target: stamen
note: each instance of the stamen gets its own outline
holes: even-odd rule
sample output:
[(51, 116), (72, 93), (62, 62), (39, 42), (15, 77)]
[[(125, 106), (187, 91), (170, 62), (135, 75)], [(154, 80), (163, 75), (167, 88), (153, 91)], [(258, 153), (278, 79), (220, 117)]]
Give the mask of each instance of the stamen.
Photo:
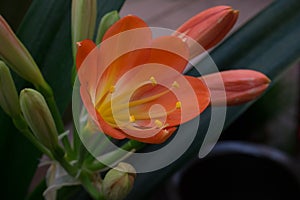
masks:
[(129, 121), (132, 123), (135, 122), (135, 118), (134, 115), (132, 115), (129, 117)]
[(172, 87), (179, 88), (179, 85), (177, 81), (174, 81), (172, 85)]
[(176, 103), (176, 109), (180, 109), (181, 107), (181, 102), (179, 101), (177, 102)]
[(166, 129), (164, 129), (163, 132), (164, 134), (168, 134), (170, 132)]
[(157, 85), (157, 81), (156, 80), (152, 75), (149, 80), (150, 80), (153, 86)]
[(110, 93), (113, 93), (115, 90), (115, 86), (111, 86), (109, 90)]
[(163, 124), (160, 120), (155, 120), (155, 122), (154, 122), (157, 127), (160, 128), (164, 125)]
[(187, 38), (185, 37), (183, 37), (182, 40), (183, 42), (187, 42)]

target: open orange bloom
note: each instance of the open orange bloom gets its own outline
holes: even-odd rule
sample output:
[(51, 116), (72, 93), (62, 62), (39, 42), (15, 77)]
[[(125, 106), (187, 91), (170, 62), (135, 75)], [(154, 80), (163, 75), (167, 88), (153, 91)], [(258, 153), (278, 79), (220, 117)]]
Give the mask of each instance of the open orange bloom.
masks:
[[(207, 75), (199, 78), (182, 75), (183, 71), (186, 67), (195, 46), (190, 43), (192, 39), (186, 40), (188, 35), (172, 35), (153, 38), (151, 30), (143, 20), (135, 16), (126, 16), (114, 24), (106, 33), (101, 44), (97, 47), (90, 39), (78, 43), (76, 62), (80, 84), (80, 91), (83, 102), (92, 119), (105, 134), (117, 139), (128, 138), (147, 143), (161, 143), (167, 140), (180, 124), (184, 123), (196, 117), (210, 105), (236, 105), (253, 100), (265, 91), (271, 81), (262, 73), (251, 70), (234, 70)], [(185, 34), (193, 33), (192, 37), (206, 49), (210, 48), (224, 37), (236, 20), (238, 12), (229, 7), (221, 6), (208, 10), (189, 21), (177, 30)], [(201, 37), (196, 36), (197, 28), (212, 30), (207, 32), (200, 32)], [(206, 15), (216, 23), (204, 23)], [(196, 28), (192, 27), (196, 22)], [(200, 38), (205, 37), (208, 41)], [(201, 43), (208, 42), (207, 45)]]
[(189, 50), (187, 44), (177, 37), (173, 36), (165, 36), (152, 39), (151, 31), (143, 20), (135, 16), (128, 16), (123, 18), (113, 25), (106, 33), (100, 46), (98, 48), (91, 40), (85, 40), (79, 43), (76, 62), (80, 84), (80, 91), (83, 102), (90, 115), (101, 130), (106, 134), (117, 139), (121, 139), (128, 138), (147, 143), (162, 143), (176, 130), (176, 126), (180, 124), (188, 121), (199, 115), (210, 104), (210, 96), (209, 91), (203, 81), (197, 78), (181, 75), (188, 62), (189, 56)]

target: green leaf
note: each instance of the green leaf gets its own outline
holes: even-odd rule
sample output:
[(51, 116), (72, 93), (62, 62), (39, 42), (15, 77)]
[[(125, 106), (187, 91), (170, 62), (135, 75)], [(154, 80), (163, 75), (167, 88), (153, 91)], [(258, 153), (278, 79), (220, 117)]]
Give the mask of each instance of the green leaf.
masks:
[[(210, 54), (221, 70), (232, 69), (254, 69), (263, 72), (271, 79), (273, 85), (279, 77), (289, 67), (297, 61), (299, 61), (300, 55), (300, 46), (299, 42), (300, 28), (299, 24), (300, 18), (300, 1), (296, 0), (277, 0), (270, 6), (264, 10), (227, 39)], [(127, 199), (134, 200), (145, 199), (158, 188), (160, 184), (188, 162), (192, 158), (196, 157), (201, 146), (208, 122), (210, 118), (206, 112), (201, 116), (200, 127), (197, 136), (189, 149), (185, 152), (183, 156), (171, 165), (158, 171), (144, 174), (138, 174), (134, 188)], [(242, 106), (232, 107), (227, 110), (227, 118), (225, 126), (226, 128), (252, 104), (249, 103)], [(191, 71), (189, 74), (195, 75), (197, 71)], [(152, 149), (149, 146), (145, 150)]]
[[(72, 88), (71, 81), (72, 56), (71, 45), (70, 19), (71, 13), (71, 0), (63, 0), (59, 1), (49, 0), (34, 0), (32, 4), (19, 28), (17, 35), (27, 48), (41, 69), (45, 78), (53, 89), (56, 100), (61, 113), (65, 111), (71, 99)], [(3, 161), (1, 165), (2, 178), (5, 182), (5, 186), (2, 191), (2, 196), (8, 199), (24, 199), (37, 166), (40, 154), (13, 126), (10, 119), (0, 110), (0, 122), (1, 132), (0, 140), (1, 160)], [(98, 6), (98, 11), (97, 19), (98, 23), (103, 15), (108, 12), (114, 10), (119, 10), (123, 4), (125, 0), (100, 0)], [(30, 86), (30, 85), (19, 78), (15, 76), (15, 80), (19, 89)]]

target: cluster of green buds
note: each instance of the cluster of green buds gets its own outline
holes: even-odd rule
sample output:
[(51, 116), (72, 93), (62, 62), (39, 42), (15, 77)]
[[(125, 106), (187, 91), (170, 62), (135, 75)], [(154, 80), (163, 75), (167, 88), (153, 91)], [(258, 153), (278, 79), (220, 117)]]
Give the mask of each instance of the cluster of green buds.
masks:
[[(59, 163), (70, 176), (78, 179), (91, 195), (94, 199), (102, 199), (102, 192), (106, 199), (123, 199), (132, 187), (134, 179), (134, 171), (133, 167), (125, 163), (121, 163), (115, 168), (109, 171), (104, 180), (100, 180), (101, 188), (94, 187), (92, 183), (94, 175), (88, 173), (81, 169), (81, 165), (79, 160), (84, 159), (79, 157), (88, 155), (81, 152), (75, 153), (75, 149), (72, 148), (67, 137), (62, 137), (62, 147), (59, 139), (59, 135), (65, 132), (61, 117), (58, 111), (51, 88), (44, 78), (37, 64), (24, 44), (20, 41), (11, 28), (2, 16), (0, 18), (0, 106), (7, 115), (11, 117), (17, 129), (33, 143), (36, 147), (50, 158)], [(120, 19), (118, 12), (114, 11), (108, 13), (104, 16), (99, 24), (99, 28), (95, 32), (97, 12), (97, 0), (73, 0), (71, 21), (73, 53), (75, 59), (77, 48), (76, 43), (85, 39), (93, 39), (95, 33), (95, 40), (100, 43), (104, 34), (114, 23)], [(20, 77), (32, 84), (35, 88), (22, 88), (19, 93), (11, 74), (10, 70), (14, 71)], [(99, 173), (97, 168), (94, 173)]]
[(26, 80), (32, 83), (35, 87), (47, 92), (52, 95), (52, 91), (42, 75), (37, 65), (27, 49), (17, 37), (2, 16), (0, 16), (0, 39), (1, 43), (0, 50), (0, 57), (3, 61), (0, 61), (0, 105), (5, 112), (12, 118), (17, 128), (38, 145), (42, 149), (52, 150), (54, 146), (58, 146), (58, 134), (52, 115), (44, 98), (38, 91), (31, 89), (23, 89), (19, 98), (17, 90), (10, 72), (9, 67), (21, 77)]

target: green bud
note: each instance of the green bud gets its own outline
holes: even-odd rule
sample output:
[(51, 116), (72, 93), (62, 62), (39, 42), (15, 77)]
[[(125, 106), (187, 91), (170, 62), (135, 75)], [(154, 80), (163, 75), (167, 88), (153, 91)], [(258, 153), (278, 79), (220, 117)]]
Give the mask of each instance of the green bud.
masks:
[(35, 90), (31, 89), (23, 89), (20, 94), (20, 104), (25, 120), (36, 137), (42, 144), (50, 150), (55, 149), (58, 145), (58, 136), (56, 127), (53, 119), (49, 109), (44, 98), (40, 93)]
[(135, 169), (129, 164), (122, 162), (120, 162), (117, 167), (116, 167), (112, 169), (106, 174), (104, 179), (103, 182), (103, 193), (106, 199), (109, 200), (121, 200), (125, 198), (132, 188), (134, 183), (135, 176)]
[(8, 65), (13, 70), (20, 76), (26, 80), (36, 85), (43, 86), (46, 84), (44, 79), (40, 71), (32, 57), (28, 51), (14, 33), (3, 17), (0, 14), (0, 56)]
[(97, 13), (97, 0), (73, 0), (72, 3), (72, 12), (71, 21), (72, 35), (73, 53), (75, 58), (76, 52), (76, 42), (79, 42), (85, 39), (93, 39), (95, 28)]
[(101, 42), (104, 35), (109, 28), (116, 22), (120, 19), (119, 13), (116, 11), (111, 11), (103, 16), (100, 22), (98, 29), (96, 40), (96, 44), (99, 44)]
[(19, 116), (21, 112), (19, 104), (19, 100), (17, 91), (13, 80), (8, 67), (6, 66), (4, 62), (0, 61), (0, 105), (2, 108), (7, 114), (13, 118), (17, 118), (17, 116)]

